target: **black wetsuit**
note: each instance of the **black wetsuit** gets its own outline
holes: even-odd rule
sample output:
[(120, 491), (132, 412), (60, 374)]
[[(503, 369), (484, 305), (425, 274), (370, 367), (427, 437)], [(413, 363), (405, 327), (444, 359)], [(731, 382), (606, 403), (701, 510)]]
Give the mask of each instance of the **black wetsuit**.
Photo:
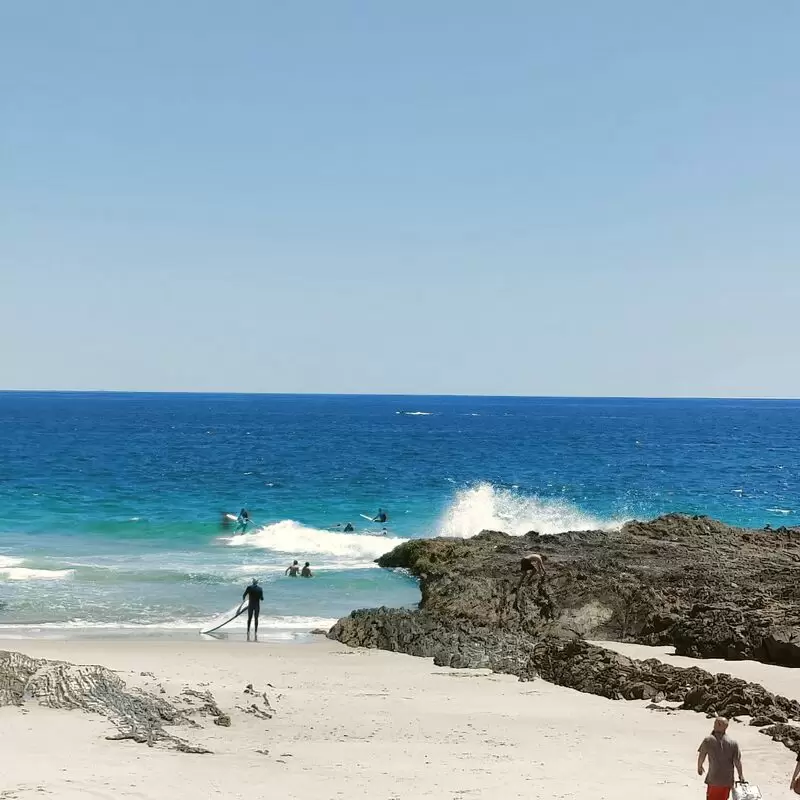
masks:
[(382, 512), (377, 515), (375, 522), (376, 521), (380, 523), (384, 523), (387, 521), (387, 517), (386, 513)]
[(243, 594), (243, 600), (248, 598), (248, 614), (247, 629), (249, 633), (252, 620), (255, 618), (255, 627), (256, 633), (258, 628), (258, 621), (260, 609), (260, 603), (263, 599), (263, 590), (258, 584), (254, 584), (247, 587)]

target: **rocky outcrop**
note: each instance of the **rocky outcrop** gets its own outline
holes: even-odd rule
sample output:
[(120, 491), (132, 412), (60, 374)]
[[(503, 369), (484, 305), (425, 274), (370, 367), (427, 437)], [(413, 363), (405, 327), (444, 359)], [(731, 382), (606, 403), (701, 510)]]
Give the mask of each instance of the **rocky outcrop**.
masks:
[(792, 725), (779, 723), (765, 728), (759, 732), (771, 737), (775, 741), (780, 742), (794, 752), (800, 754), (800, 728)]
[(725, 675), (715, 675), (698, 668), (678, 668), (655, 660), (637, 661), (576, 638), (565, 639), (550, 634), (538, 639), (532, 635), (473, 626), (461, 621), (445, 627), (430, 614), (384, 608), (355, 612), (335, 625), (330, 632), (331, 637), (351, 646), (375, 648), (432, 658), (437, 665), (455, 668), (482, 668), (517, 676), (522, 680), (533, 680), (538, 677), (555, 684), (611, 699), (648, 700), (657, 703), (668, 701), (680, 703), (682, 708), (725, 717), (752, 716), (766, 725), (800, 719), (800, 703), (768, 692), (762, 686)]
[[(194, 710), (189, 703), (186, 708), (180, 708), (174, 703), (140, 690), (129, 688), (117, 674), (101, 666), (79, 666), (63, 662), (30, 658), (18, 652), (0, 651), (0, 706), (9, 705), (23, 706), (28, 700), (50, 708), (92, 712), (108, 719), (118, 731), (106, 738), (117, 740), (132, 740), (150, 745), (159, 744), (187, 753), (209, 753), (205, 748), (195, 746), (166, 730), (165, 726), (193, 725), (189, 717)], [(205, 693), (201, 696), (205, 703), (204, 707), (218, 719), (223, 715), (209, 694)]]
[[(488, 531), (468, 540), (439, 538), (406, 542), (377, 561), (381, 566), (405, 569), (419, 578), (422, 597), (420, 609), (441, 619), (456, 620), (493, 629), (525, 631), (536, 636), (551, 632), (561, 636), (673, 645), (679, 655), (756, 660), (788, 666), (800, 665), (800, 530), (757, 531), (736, 529), (707, 518), (670, 515), (646, 523), (632, 522), (613, 532), (591, 531), (542, 536), (533, 532), (519, 538)], [(548, 578), (520, 580), (520, 557), (531, 550), (544, 556)]]
[(416, 656), (433, 658), (436, 665), (457, 668), (484, 668), (516, 675), (523, 675), (532, 656), (535, 639), (509, 631), (471, 624), (462, 620), (454, 620), (446, 624), (436, 615), (405, 610), (381, 608), (382, 609), (356, 611), (336, 624), (328, 635), (350, 646), (382, 649)]
[(711, 716), (737, 717), (750, 716), (765, 724), (786, 723), (790, 720), (800, 720), (800, 703), (769, 692), (761, 686), (724, 674), (712, 674), (698, 668), (678, 668), (653, 659), (638, 661), (579, 640), (566, 641), (544, 640), (535, 648), (529, 674), (538, 676), (552, 683), (612, 699), (669, 701), (681, 703), (681, 708), (701, 712)]
[[(645, 523), (631, 522), (614, 532), (589, 531), (542, 536), (532, 532), (520, 538), (488, 530), (471, 539), (410, 540), (378, 559), (380, 566), (405, 570), (419, 579), (422, 598), (418, 610), (376, 609), (356, 611), (333, 626), (328, 636), (349, 645), (379, 648), (432, 658), (439, 665), (463, 668), (487, 668), (529, 680), (540, 677), (559, 685), (610, 698), (680, 703), (681, 707), (712, 715), (751, 716), (758, 725), (782, 725), (800, 718), (798, 702), (774, 695), (758, 685), (695, 668), (682, 669), (656, 661), (635, 661), (588, 643), (587, 639), (674, 645), (680, 655), (755, 660), (800, 667), (800, 532), (793, 529), (755, 531), (735, 529), (707, 518), (670, 515)], [(542, 554), (546, 575), (520, 571), (521, 558), (531, 552)], [(792, 736), (791, 727), (779, 729), (784, 740)]]

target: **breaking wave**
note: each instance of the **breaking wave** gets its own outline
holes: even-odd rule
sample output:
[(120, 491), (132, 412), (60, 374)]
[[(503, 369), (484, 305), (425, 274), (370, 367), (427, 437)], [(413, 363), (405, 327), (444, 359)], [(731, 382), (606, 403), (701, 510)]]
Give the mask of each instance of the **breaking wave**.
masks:
[(394, 537), (354, 533), (341, 533), (308, 527), (292, 520), (282, 520), (251, 532), (225, 539), (229, 547), (248, 547), (288, 554), (317, 555), (326, 555), (344, 559), (372, 561), (406, 540)]
[(62, 580), (74, 576), (74, 569), (35, 569), (18, 566), (23, 563), (23, 559), (5, 556), (0, 556), (0, 580), (15, 581), (46, 580)]
[(611, 530), (619, 528), (625, 520), (615, 520), (601, 519), (585, 513), (575, 506), (565, 501), (521, 494), (510, 490), (497, 488), (486, 482), (458, 492), (440, 522), (438, 535), (468, 539), (483, 530), (499, 530), (514, 535), (523, 535), (530, 531), (537, 531), (542, 534), (552, 534), (570, 531), (593, 530)]

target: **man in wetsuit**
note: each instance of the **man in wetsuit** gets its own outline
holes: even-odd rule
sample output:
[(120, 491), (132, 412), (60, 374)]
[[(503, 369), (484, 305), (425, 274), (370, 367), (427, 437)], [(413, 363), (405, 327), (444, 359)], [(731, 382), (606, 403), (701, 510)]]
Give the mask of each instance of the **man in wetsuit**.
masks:
[(246, 598), (248, 601), (247, 639), (250, 640), (250, 635), (251, 623), (254, 619), (255, 639), (257, 640), (260, 603), (263, 599), (263, 590), (258, 584), (257, 579), (253, 577), (252, 584), (247, 587), (243, 594), (243, 603)]
[(237, 518), (237, 525), (234, 533), (244, 533), (250, 521), (249, 514), (248, 510), (243, 508)]
[(379, 508), (376, 517), (371, 521), (383, 524), (387, 522), (388, 517), (386, 513), (383, 509)]
[(352, 524), (348, 522), (343, 529), (343, 532), (354, 532), (354, 528)]

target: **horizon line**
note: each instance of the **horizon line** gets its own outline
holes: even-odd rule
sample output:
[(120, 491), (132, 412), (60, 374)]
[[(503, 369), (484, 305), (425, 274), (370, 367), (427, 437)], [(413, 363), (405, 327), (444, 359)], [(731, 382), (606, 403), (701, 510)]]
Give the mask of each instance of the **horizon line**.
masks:
[(406, 397), (500, 399), (565, 400), (703, 400), (798, 401), (800, 397), (782, 396), (735, 395), (720, 396), (706, 395), (602, 395), (580, 394), (573, 395), (557, 394), (517, 394), (447, 393), (435, 394), (388, 392), (294, 392), (195, 390), (152, 390), (130, 389), (51, 389), (18, 388), (10, 389), (0, 388), (0, 394), (52, 394), (117, 395), (166, 395), (296, 397), (348, 397), (401, 398)]

